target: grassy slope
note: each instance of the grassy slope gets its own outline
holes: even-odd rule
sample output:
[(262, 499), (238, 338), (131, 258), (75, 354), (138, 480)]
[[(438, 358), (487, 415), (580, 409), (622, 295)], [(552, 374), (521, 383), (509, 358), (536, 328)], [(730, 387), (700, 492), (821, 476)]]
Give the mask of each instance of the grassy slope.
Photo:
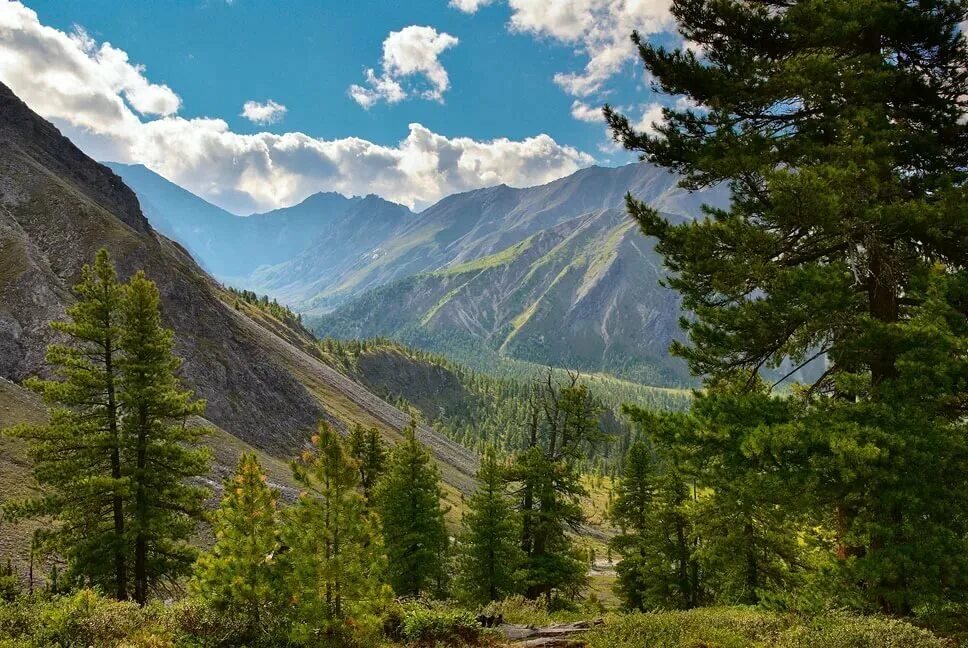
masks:
[(899, 620), (874, 617), (861, 617), (833, 612), (807, 618), (793, 614), (774, 613), (750, 608), (701, 608), (696, 610), (609, 616), (604, 625), (587, 634), (588, 648), (676, 648), (695, 647), (737, 648), (750, 646), (760, 648), (943, 648), (953, 645), (928, 631)]

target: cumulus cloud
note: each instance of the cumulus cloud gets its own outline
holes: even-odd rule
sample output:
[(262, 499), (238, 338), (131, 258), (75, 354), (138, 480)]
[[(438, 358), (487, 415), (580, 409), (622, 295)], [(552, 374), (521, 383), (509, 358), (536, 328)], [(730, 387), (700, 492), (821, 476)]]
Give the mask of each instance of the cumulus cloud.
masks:
[(17, 2), (0, 3), (0, 79), (41, 115), (51, 120), (95, 159), (140, 163), (213, 202), (241, 214), (297, 203), (312, 193), (325, 190), (353, 194), (373, 193), (420, 209), (450, 193), (503, 183), (522, 187), (550, 181), (594, 162), (591, 157), (544, 134), (518, 141), (503, 139), (479, 141), (468, 138), (447, 138), (415, 123), (397, 145), (381, 145), (358, 138), (324, 140), (301, 133), (235, 133), (223, 119), (178, 117), (179, 99), (168, 87), (148, 82), (144, 68), (130, 63), (124, 51), (97, 45), (80, 30), (71, 35), (41, 24), (36, 13)]
[(576, 120), (592, 123), (604, 122), (605, 120), (601, 107), (591, 106), (579, 100), (574, 100), (571, 106), (571, 114)]
[[(348, 91), (350, 96), (366, 110), (382, 100), (392, 104), (415, 94), (426, 99), (441, 101), (450, 84), (448, 73), (439, 60), (439, 56), (447, 49), (458, 44), (458, 38), (443, 32), (438, 33), (433, 27), (412, 25), (389, 34), (383, 43), (383, 52), (380, 64), (382, 72), (378, 75), (372, 67), (365, 71), (365, 85), (351, 85)], [(412, 85), (408, 88), (404, 88), (405, 81)]]
[(637, 29), (645, 36), (670, 29), (673, 25), (669, 0), (508, 0), (512, 10), (510, 25), (513, 30), (552, 38), (575, 46), (588, 60), (582, 71), (555, 74), (555, 82), (570, 94), (581, 97), (590, 95), (601, 90), (603, 84), (635, 56), (635, 51), (629, 40), (631, 32)]
[(472, 14), (477, 12), (482, 7), (493, 3), (496, 0), (450, 0), (449, 5), (450, 6), (466, 13)]
[(288, 110), (286, 106), (271, 100), (261, 103), (251, 100), (244, 103), (241, 116), (256, 124), (263, 125), (271, 124), (279, 122), (285, 115)]
[[(606, 81), (619, 72), (624, 65), (635, 58), (636, 53), (628, 38), (635, 29), (645, 36), (671, 30), (674, 24), (670, 11), (671, 0), (506, 0), (512, 12), (508, 26), (511, 31), (547, 38), (573, 46), (577, 52), (588, 59), (582, 71), (562, 72), (555, 75), (554, 80), (564, 90), (574, 97), (586, 97), (601, 92)], [(472, 14), (481, 6), (495, 0), (451, 0), (451, 6)]]

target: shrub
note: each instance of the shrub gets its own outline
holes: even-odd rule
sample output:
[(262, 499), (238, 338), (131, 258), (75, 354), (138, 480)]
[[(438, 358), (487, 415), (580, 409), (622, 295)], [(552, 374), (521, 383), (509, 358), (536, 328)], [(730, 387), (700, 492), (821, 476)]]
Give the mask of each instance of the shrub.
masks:
[(440, 644), (450, 646), (472, 645), (478, 643), (483, 631), (472, 612), (451, 607), (443, 603), (414, 602), (404, 605), (399, 635), (403, 641), (421, 646), (434, 646)]
[(590, 615), (589, 610), (583, 610), (577, 605), (573, 604), (569, 605), (553, 604), (551, 611), (544, 599), (538, 600), (531, 600), (519, 595), (515, 595), (496, 602), (492, 602), (483, 608), (485, 614), (496, 616), (501, 615), (505, 622), (522, 625), (545, 626), (553, 624), (580, 620), (586, 618)]
[(21, 614), (25, 614), (29, 624), (28, 628), (19, 627), (20, 636), (11, 633), (12, 639), (23, 638), (24, 629), (35, 646), (99, 646), (110, 647), (117, 646), (143, 628), (145, 618), (142, 609), (135, 603), (114, 601), (103, 597), (91, 590), (84, 589), (70, 595), (55, 596), (49, 599), (39, 599), (24, 606)]

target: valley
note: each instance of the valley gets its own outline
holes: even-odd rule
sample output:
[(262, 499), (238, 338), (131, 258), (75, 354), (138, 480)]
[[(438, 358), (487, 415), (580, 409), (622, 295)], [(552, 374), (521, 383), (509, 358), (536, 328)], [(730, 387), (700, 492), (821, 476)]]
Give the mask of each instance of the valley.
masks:
[[(668, 346), (679, 334), (680, 304), (675, 293), (659, 285), (663, 272), (660, 258), (623, 213), (626, 193), (645, 199), (673, 219), (686, 220), (700, 216), (702, 203), (724, 204), (723, 190), (691, 194), (679, 188), (674, 175), (642, 163), (616, 168), (593, 167), (544, 186), (522, 189), (499, 186), (451, 196), (418, 213), (372, 196), (351, 199), (331, 194), (315, 194), (297, 205), (265, 214), (234, 217), (141, 167), (112, 166), (138, 195), (152, 224), (193, 251), (203, 266), (228, 285), (268, 295), (301, 314), (317, 336), (347, 339), (387, 337), (453, 358), (483, 371), (505, 373), (514, 362), (573, 367), (587, 373), (602, 372), (662, 388), (695, 386), (683, 363), (667, 355)], [(180, 214), (184, 224), (165, 213)]]
[(0, 648), (956, 648), (968, 642), (968, 1), (744, 0), (440, 0), (430, 3), (227, 0), (181, 3), (0, 1)]

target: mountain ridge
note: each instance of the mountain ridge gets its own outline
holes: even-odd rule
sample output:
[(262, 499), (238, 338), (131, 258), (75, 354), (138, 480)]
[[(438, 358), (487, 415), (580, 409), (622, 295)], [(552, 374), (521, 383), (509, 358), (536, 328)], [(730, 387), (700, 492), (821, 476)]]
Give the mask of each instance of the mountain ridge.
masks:
[[(0, 83), (0, 354), (0, 377), (16, 381), (49, 371), (43, 360), (45, 346), (59, 338), (48, 323), (64, 317), (82, 266), (90, 262), (97, 248), (108, 248), (123, 279), (141, 268), (157, 283), (162, 298), (164, 323), (175, 331), (176, 354), (184, 360), (180, 371), (187, 384), (208, 403), (206, 417), (236, 438), (278, 456), (288, 456), (302, 445), (320, 418), (344, 428), (353, 422), (376, 427), (391, 441), (398, 440), (410, 417), (312, 355), (311, 339), (300, 341), (297, 334), (283, 338), (252, 312), (232, 303), (232, 296), (201, 270), (184, 248), (154, 231), (141, 211), (134, 193), (107, 167), (95, 163)], [(472, 488), (476, 455), (420, 425), (416, 434), (436, 456), (452, 499), (456, 491)]]
[(291, 259), (315, 242), (322, 246), (331, 243), (334, 236), (353, 232), (346, 222), (359, 219), (360, 214), (375, 212), (378, 216), (376, 227), (385, 228), (382, 217), (391, 216), (403, 220), (412, 214), (408, 208), (385, 200), (373, 194), (347, 197), (335, 192), (318, 192), (291, 206), (266, 212), (240, 216), (222, 209), (143, 166), (107, 163), (109, 167), (134, 188), (150, 221), (159, 231), (185, 245), (205, 268), (222, 281), (240, 283), (261, 266), (270, 266)]

